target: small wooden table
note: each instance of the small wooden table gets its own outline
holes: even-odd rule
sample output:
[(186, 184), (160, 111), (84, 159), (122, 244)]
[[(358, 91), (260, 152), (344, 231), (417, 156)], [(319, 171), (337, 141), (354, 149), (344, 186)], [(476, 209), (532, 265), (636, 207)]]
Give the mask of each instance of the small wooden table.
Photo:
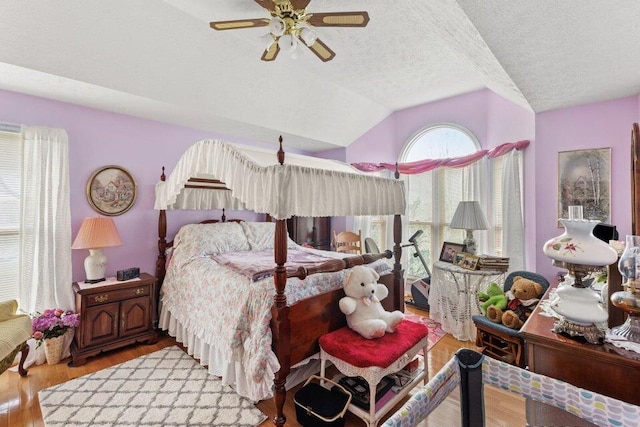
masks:
[[(640, 406), (640, 395), (637, 391), (640, 383), (640, 353), (638, 359), (623, 356), (622, 351), (609, 344), (599, 345), (587, 343), (583, 338), (572, 338), (551, 332), (555, 319), (540, 314), (542, 306), (538, 305), (521, 330), (521, 334), (524, 338), (529, 369), (533, 372), (561, 380), (576, 386)], [(549, 287), (544, 299), (548, 298), (550, 293), (557, 285)], [(527, 415), (529, 421), (529, 403)], [(541, 419), (535, 421), (540, 425)]]

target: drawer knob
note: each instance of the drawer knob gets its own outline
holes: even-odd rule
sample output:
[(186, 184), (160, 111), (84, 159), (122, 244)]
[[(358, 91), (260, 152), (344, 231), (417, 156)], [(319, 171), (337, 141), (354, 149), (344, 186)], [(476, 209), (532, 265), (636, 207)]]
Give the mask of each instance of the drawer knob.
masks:
[(138, 288), (135, 290), (135, 294), (137, 295), (141, 295), (145, 293), (145, 289), (143, 288)]
[(96, 296), (95, 298), (95, 302), (99, 303), (107, 301), (109, 299), (108, 295), (105, 294), (105, 295)]

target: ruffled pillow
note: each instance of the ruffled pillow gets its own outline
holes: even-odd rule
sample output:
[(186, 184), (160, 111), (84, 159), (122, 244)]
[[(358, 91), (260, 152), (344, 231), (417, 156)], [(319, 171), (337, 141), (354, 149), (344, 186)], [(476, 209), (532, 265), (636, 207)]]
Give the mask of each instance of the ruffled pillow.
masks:
[[(274, 222), (243, 222), (241, 223), (252, 251), (259, 251), (274, 248), (275, 224)], [(288, 247), (290, 248), (298, 246), (289, 236), (287, 236), (288, 242)]]
[(182, 227), (176, 236), (174, 243), (174, 249), (180, 251), (184, 255), (192, 257), (197, 257), (214, 256), (224, 253), (233, 252), (248, 251), (251, 249), (249, 243), (241, 225), (235, 222), (226, 222), (224, 223), (196, 224), (189, 224)]

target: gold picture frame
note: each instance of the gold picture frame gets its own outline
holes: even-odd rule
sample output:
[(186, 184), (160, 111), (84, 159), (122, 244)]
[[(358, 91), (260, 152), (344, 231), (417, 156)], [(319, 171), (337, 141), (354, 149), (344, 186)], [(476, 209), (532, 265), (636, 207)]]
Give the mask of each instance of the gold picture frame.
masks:
[(109, 165), (100, 168), (93, 172), (87, 183), (86, 190), (87, 199), (91, 207), (98, 213), (109, 216), (115, 216), (120, 215), (128, 211), (133, 205), (137, 196), (137, 185), (133, 176), (129, 171), (122, 167), (114, 165)]
[(607, 148), (585, 149), (558, 152), (558, 227), (562, 227), (560, 220), (568, 218), (568, 207), (574, 205), (583, 206), (583, 213), (584, 219), (599, 220), (603, 223), (610, 223), (611, 215), (610, 209), (611, 169), (611, 147)]
[(479, 257), (473, 254), (469, 253), (464, 253), (462, 257), (459, 261), (457, 265), (462, 268), (469, 270), (476, 270), (478, 265), (479, 259)]

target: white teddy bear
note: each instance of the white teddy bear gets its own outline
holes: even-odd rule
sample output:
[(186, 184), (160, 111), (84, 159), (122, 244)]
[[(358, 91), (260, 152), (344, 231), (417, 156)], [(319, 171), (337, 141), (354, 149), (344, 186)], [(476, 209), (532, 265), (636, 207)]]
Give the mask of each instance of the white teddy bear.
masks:
[(354, 266), (346, 276), (344, 282), (344, 291), (347, 296), (340, 299), (339, 304), (340, 309), (346, 316), (348, 326), (365, 338), (370, 339), (382, 337), (387, 332), (391, 333), (396, 331), (397, 327), (405, 317), (401, 311), (386, 312), (379, 301), (388, 296), (388, 289), (382, 284), (376, 283), (380, 276), (376, 271), (368, 267), (360, 266)]

